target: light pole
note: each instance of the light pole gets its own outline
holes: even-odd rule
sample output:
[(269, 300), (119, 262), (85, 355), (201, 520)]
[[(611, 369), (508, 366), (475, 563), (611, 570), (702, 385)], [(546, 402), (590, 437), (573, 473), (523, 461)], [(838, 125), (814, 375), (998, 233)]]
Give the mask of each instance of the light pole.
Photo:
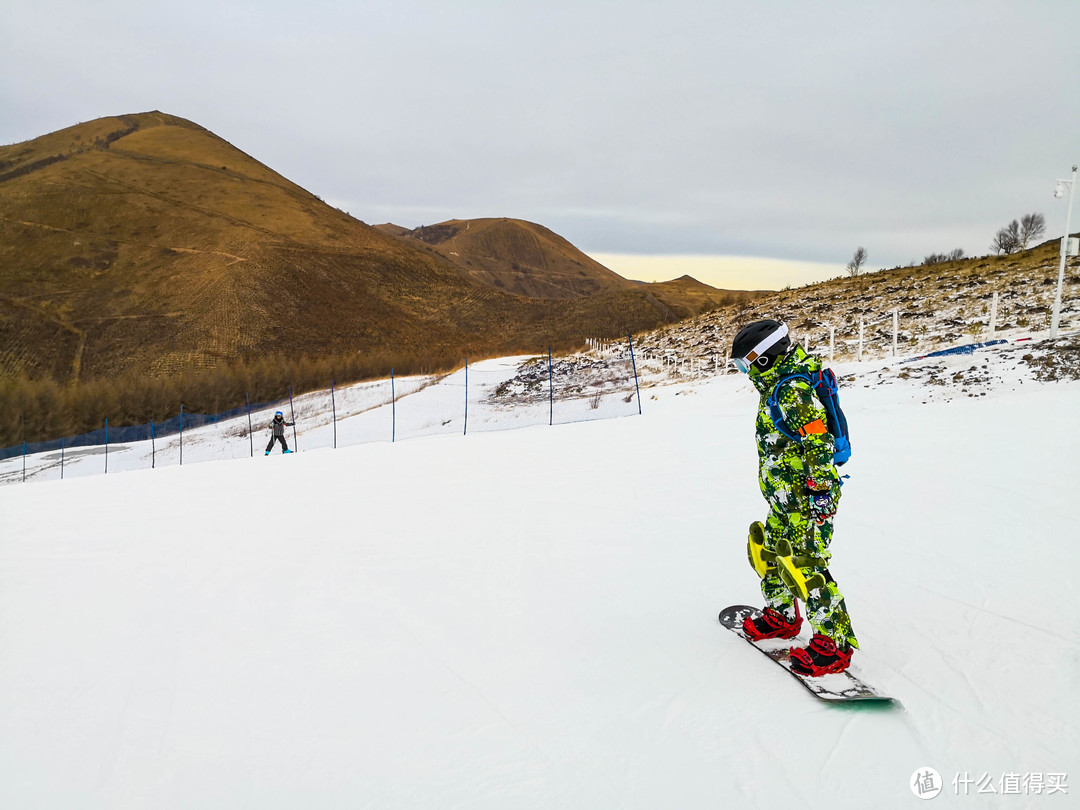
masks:
[(1072, 180), (1058, 180), (1055, 189), (1054, 195), (1057, 199), (1064, 195), (1064, 185), (1068, 183), (1070, 187), (1066, 218), (1065, 230), (1061, 243), (1058, 279), (1052, 311), (1050, 333), (1050, 339), (1056, 338), (1059, 326), (1065, 266), (1068, 253), (1071, 216), (1078, 167), (1075, 164), (1072, 168)]

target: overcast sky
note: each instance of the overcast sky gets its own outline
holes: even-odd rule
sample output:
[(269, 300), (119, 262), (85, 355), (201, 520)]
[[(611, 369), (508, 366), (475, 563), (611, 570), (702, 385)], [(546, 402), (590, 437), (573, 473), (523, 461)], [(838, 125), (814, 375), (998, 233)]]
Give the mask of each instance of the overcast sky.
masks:
[[(1051, 238), (1064, 232), (1065, 201), (1052, 199), (1053, 184), (1080, 161), (1080, 0), (834, 2), (633, 0), (306, 2), (200, 2), (2, 0), (0, 19), (0, 143), (14, 143), (96, 117), (157, 109), (198, 122), (312, 192), (370, 224), (392, 221), (408, 228), (454, 218), (509, 216), (540, 222), (617, 269), (618, 256), (632, 257), (660, 277), (681, 275), (677, 257), (749, 257), (792, 261), (792, 283), (839, 271), (859, 245), (868, 248), (871, 267), (893, 267), (957, 248), (984, 255), (997, 229), (1026, 213), (1042, 212)], [(769, 281), (758, 286), (778, 286), (762, 261), (746, 265)]]

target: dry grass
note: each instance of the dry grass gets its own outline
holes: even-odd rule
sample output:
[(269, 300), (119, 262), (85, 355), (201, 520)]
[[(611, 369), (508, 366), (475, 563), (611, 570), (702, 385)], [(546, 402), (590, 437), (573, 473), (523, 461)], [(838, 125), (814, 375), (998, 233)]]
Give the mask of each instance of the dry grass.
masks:
[(408, 231), (393, 225), (379, 226), (381, 230), (436, 253), (455, 265), (470, 278), (483, 285), (525, 297), (563, 299), (592, 296), (600, 292), (631, 289), (634, 284), (606, 268), (548, 229), (534, 223), (506, 218), (492, 219), (453, 220)]
[(722, 290), (710, 286), (698, 281), (690, 276), (683, 276), (675, 280), (645, 284), (640, 286), (673, 312), (675, 316), (681, 319), (716, 310), (724, 306), (751, 302), (771, 294), (767, 291)]
[(577, 343), (585, 336), (615, 336), (671, 320), (671, 311), (637, 290), (618, 285), (573, 302), (522, 297), (476, 281), (429, 245), (389, 237), (332, 207), (199, 126), (158, 112), (102, 119), (0, 150), (0, 374), (73, 383), (137, 373), (158, 377), (214, 369), (231, 362), (252, 362), (270, 352), (299, 359), (387, 353), (471, 356), (536, 351), (547, 346)]
[[(869, 356), (880, 356), (892, 347), (892, 309), (901, 312), (898, 351), (906, 356), (988, 338), (990, 305), (995, 291), (999, 296), (996, 336), (1047, 330), (1059, 263), (1059, 240), (1052, 240), (1021, 253), (973, 258), (927, 266), (900, 267), (854, 277), (844, 277), (802, 288), (774, 293), (746, 302), (724, 306), (698, 318), (645, 333), (634, 340), (642, 352), (678, 351), (683, 358), (704, 360), (706, 367), (716, 367), (713, 356), (725, 362), (734, 334), (745, 324), (767, 317), (787, 321), (796, 339), (818, 350), (828, 346), (830, 325), (836, 329), (836, 356), (852, 358), (856, 352), (860, 318), (865, 322), (865, 344)], [(1077, 304), (1080, 287), (1080, 271), (1074, 258), (1067, 268), (1063, 299), (1062, 330), (1080, 328), (1080, 309)]]
[(459, 362), (456, 354), (441, 355), (430, 353), (368, 356), (353, 354), (314, 360), (268, 355), (251, 362), (235, 361), (208, 371), (153, 377), (135, 372), (73, 386), (61, 385), (48, 378), (0, 377), (0, 447), (59, 438), (100, 429), (108, 417), (110, 425), (118, 427), (164, 421), (178, 414), (182, 405), (188, 413), (216, 413), (242, 406), (248, 396), (253, 403), (283, 398), (291, 387), (294, 394), (328, 388), (332, 379), (336, 384), (389, 377), (392, 368), (399, 374), (435, 374), (455, 369)]
[(643, 284), (625, 279), (597, 262), (564, 239), (543, 226), (520, 220), (501, 218), (494, 219), (454, 220), (410, 230), (389, 223), (376, 227), (382, 232), (410, 243), (423, 245), (425, 250), (443, 257), (476, 282), (494, 289), (531, 298), (564, 299), (584, 298), (606, 293), (633, 291), (651, 305), (667, 320), (675, 320), (704, 312), (734, 301), (749, 300), (763, 293), (715, 289), (688, 276), (668, 282)]

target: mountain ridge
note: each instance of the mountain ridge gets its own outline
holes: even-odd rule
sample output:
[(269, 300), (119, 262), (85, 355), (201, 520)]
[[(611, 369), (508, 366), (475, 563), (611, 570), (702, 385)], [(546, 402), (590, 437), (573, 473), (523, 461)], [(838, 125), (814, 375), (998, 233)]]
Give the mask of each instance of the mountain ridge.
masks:
[(558, 298), (581, 297), (612, 289), (632, 289), (633, 284), (585, 254), (565, 239), (544, 226), (528, 221), (503, 217), (447, 221), (410, 230), (391, 225), (384, 231), (403, 239), (419, 241), (434, 248), (471, 278), (483, 284), (527, 297)]
[[(596, 278), (611, 274), (589, 294), (559, 299), (526, 296), (477, 279), (478, 274), (429, 243), (385, 233), (333, 207), (201, 125), (154, 110), (101, 118), (0, 149), (0, 373), (70, 383), (134, 372), (155, 377), (211, 371), (225, 363), (250, 362), (274, 354), (298, 357), (387, 356), (442, 358), (516, 353), (553, 345), (575, 345), (592, 336), (614, 336), (672, 321), (675, 310), (598, 264), (579, 260)], [(543, 228), (549, 244), (570, 243)], [(550, 284), (537, 276), (537, 290)]]

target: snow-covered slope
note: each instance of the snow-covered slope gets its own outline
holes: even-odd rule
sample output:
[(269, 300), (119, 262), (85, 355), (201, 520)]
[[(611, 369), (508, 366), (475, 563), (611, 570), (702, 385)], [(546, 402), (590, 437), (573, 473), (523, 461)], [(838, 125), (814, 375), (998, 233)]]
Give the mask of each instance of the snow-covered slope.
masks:
[[(746, 525), (765, 514), (755, 477), (754, 393), (744, 377), (649, 388), (642, 417), (464, 436), (453, 435), (0, 488), (0, 806), (86, 808), (529, 808), (904, 807), (918, 802), (909, 785), (915, 772), (934, 767), (946, 782), (938, 803), (977, 807), (1068, 807), (1070, 794), (976, 795), (979, 780), (1000, 791), (1017, 779), (1075, 773), (1080, 757), (1080, 648), (1073, 574), (1080, 563), (1074, 510), (1080, 382), (992, 384), (983, 396), (927, 397), (927, 373), (878, 380), (881, 365), (837, 368), (855, 379), (842, 393), (856, 449), (837, 524), (833, 571), (845, 592), (862, 645), (853, 666), (862, 677), (901, 700), (903, 709), (826, 706), (716, 622), (721, 606), (760, 599), (745, 554)], [(989, 354), (963, 360), (1007, 375), (1008, 357)]]

